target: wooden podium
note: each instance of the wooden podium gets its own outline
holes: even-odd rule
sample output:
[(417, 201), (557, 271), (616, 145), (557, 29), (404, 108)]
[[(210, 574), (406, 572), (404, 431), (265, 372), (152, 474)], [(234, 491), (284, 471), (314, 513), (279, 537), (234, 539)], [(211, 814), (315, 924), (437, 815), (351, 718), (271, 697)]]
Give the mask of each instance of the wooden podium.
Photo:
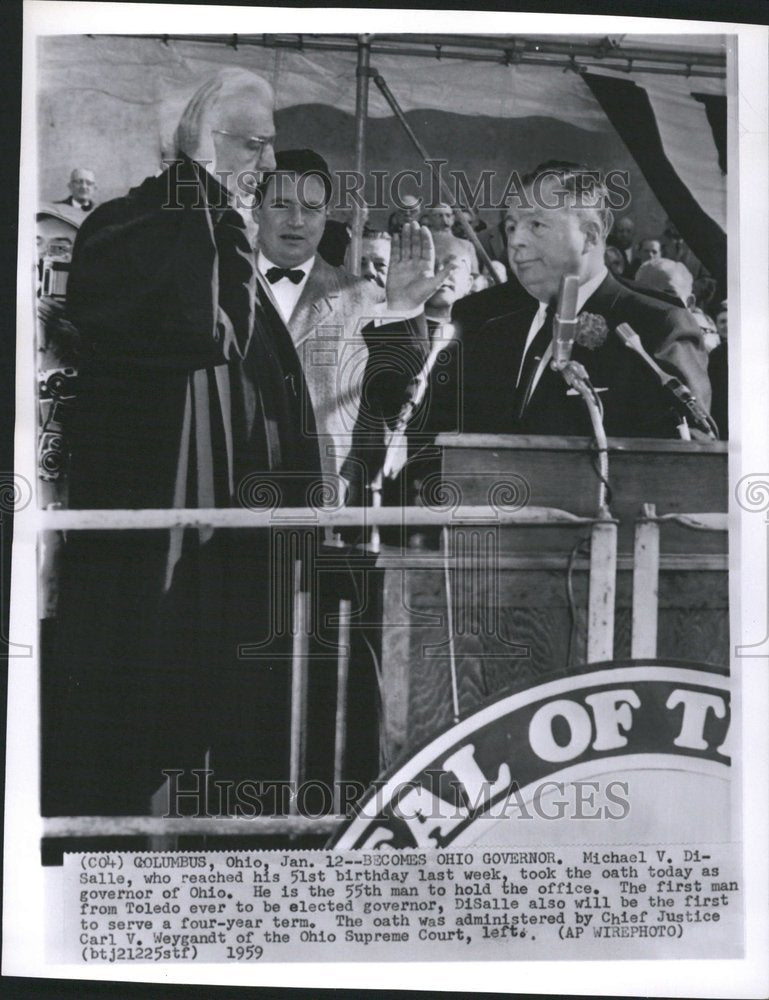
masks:
[[(598, 483), (593, 442), (589, 439), (464, 434), (438, 436), (435, 469), (422, 483), (421, 497), (427, 506), (445, 509), (471, 504), (491, 505), (490, 517), (476, 527), (450, 527), (442, 542), (434, 530), (426, 547), (384, 548), (377, 563), (383, 575), (382, 667), (385, 739), (391, 761), (413, 750), (453, 722), (457, 706), (462, 717), (502, 690), (578, 668), (586, 662), (585, 622), (587, 605), (590, 527), (584, 523), (510, 527), (494, 524), (493, 507), (549, 507), (590, 518), (597, 516)], [(610, 511), (618, 523), (616, 593), (614, 613), (614, 659), (630, 658), (634, 552), (638, 524), (645, 516), (653, 521), (659, 542), (656, 653), (660, 657), (728, 664), (728, 543), (726, 531), (698, 530), (673, 518), (685, 514), (726, 514), (728, 507), (727, 444), (635, 439), (609, 439)], [(451, 691), (450, 656), (455, 666), (456, 690)], [(656, 646), (652, 636), (645, 648)]]

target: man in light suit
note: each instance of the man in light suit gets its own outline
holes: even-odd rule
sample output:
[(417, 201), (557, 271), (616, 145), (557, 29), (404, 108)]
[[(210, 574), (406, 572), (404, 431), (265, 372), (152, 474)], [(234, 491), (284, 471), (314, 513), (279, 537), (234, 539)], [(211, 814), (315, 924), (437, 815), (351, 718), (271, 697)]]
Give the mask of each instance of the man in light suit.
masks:
[[(325, 262), (318, 250), (326, 225), (332, 186), (326, 161), (312, 150), (292, 150), (276, 153), (276, 170), (265, 175), (254, 212), (260, 226), (257, 268), (259, 300), (273, 326), (288, 330), (308, 393), (302, 398), (301, 432), (305, 440), (317, 443), (327, 503), (365, 504), (367, 486), (382, 459), (386, 414), (397, 414), (409, 383), (421, 366), (423, 354), (416, 325), (424, 302), (445, 279), (445, 268), (434, 274), (434, 251), (430, 233), (411, 221), (391, 241), (392, 253), (386, 282), (378, 284)], [(371, 565), (371, 558), (357, 548), (320, 545), (307, 565), (316, 606), (314, 634), (308, 678), (308, 699), (313, 711), (304, 733), (308, 758), (316, 766), (333, 758), (330, 737), (334, 734), (336, 672), (328, 651), (338, 639), (323, 623), (338, 611), (338, 599), (345, 598), (357, 605), (360, 574)], [(358, 625), (352, 631), (350, 656), (357, 669), (350, 671), (347, 775), (357, 780), (374, 776), (377, 766), (376, 686), (369, 651), (378, 641), (376, 628), (369, 627), (363, 636)], [(376, 582), (367, 582), (364, 589), (370, 597)], [(355, 578), (343, 567), (355, 564)]]
[[(353, 476), (350, 452), (362, 426), (371, 415), (372, 393), (380, 406), (383, 395), (395, 396), (407, 387), (422, 352), (418, 327), (407, 324), (421, 313), (423, 303), (446, 278), (446, 267), (433, 274), (434, 248), (428, 230), (407, 222), (401, 234), (394, 235), (386, 288), (327, 263), (317, 252), (326, 224), (332, 185), (326, 161), (312, 150), (292, 150), (276, 153), (276, 171), (266, 174), (255, 211), (259, 224), (259, 248), (257, 264), (262, 302), (267, 301), (287, 327), (300, 360), (311, 402), (324, 479), (345, 492)], [(371, 323), (386, 323), (390, 337), (364, 337), (363, 328)], [(374, 351), (388, 355), (388, 364), (371, 364), (369, 343)], [(367, 388), (364, 411), (360, 410), (364, 383)], [(391, 328), (397, 320), (400, 330)]]
[[(454, 323), (460, 326), (464, 349), (461, 392), (465, 432), (574, 435), (591, 435), (591, 426), (582, 398), (569, 392), (561, 375), (550, 368), (552, 319), (562, 276), (574, 274), (579, 278), (578, 312), (585, 314), (573, 350), (573, 358), (584, 365), (603, 401), (606, 433), (616, 436), (675, 436), (675, 420), (655, 378), (638, 356), (626, 348), (614, 331), (619, 323), (628, 322), (657, 361), (689, 386), (705, 408), (710, 406), (710, 386), (707, 376), (707, 357), (697, 324), (686, 310), (619, 283), (607, 270), (603, 257), (613, 217), (603, 188), (588, 168), (553, 160), (537, 168), (523, 181), (528, 203), (510, 206), (506, 225), (510, 266), (526, 294), (507, 305), (498, 301), (496, 314), (474, 308), (474, 295), (465, 299)], [(580, 207), (571, 204), (582, 192), (595, 207)]]

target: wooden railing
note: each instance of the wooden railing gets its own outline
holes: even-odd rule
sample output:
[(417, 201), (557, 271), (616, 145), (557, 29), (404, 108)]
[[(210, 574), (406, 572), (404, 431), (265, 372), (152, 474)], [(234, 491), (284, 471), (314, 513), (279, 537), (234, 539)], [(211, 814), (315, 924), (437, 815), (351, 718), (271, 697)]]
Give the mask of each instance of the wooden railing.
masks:
[[(508, 510), (482, 505), (466, 505), (448, 511), (423, 507), (314, 509), (310, 508), (244, 509), (240, 508), (136, 510), (46, 510), (41, 515), (41, 531), (143, 530), (181, 528), (254, 529), (370, 527), (374, 526), (441, 527), (446, 543), (450, 528), (474, 525), (537, 528), (587, 526), (591, 528), (588, 603), (587, 663), (611, 660), (613, 655), (617, 560), (617, 522), (611, 519), (578, 516), (558, 508), (536, 507)], [(335, 814), (316, 818), (297, 815), (295, 798), (287, 816), (230, 817), (98, 816), (54, 817), (44, 819), (44, 837), (53, 839), (72, 838), (137, 837), (167, 840), (181, 836), (215, 836), (220, 837), (329, 835), (344, 818), (336, 801)], [(653, 657), (656, 653), (657, 619), (657, 584), (660, 564), (659, 523), (672, 520), (693, 530), (726, 531), (727, 519), (725, 514), (676, 514), (657, 517), (653, 506), (645, 504), (642, 516), (636, 521), (633, 575), (633, 612), (632, 657)], [(298, 784), (304, 779), (303, 732), (306, 716), (308, 672), (309, 603), (299, 566), (295, 566), (293, 589), (290, 780)], [(350, 601), (340, 601), (334, 765), (335, 783), (342, 778), (346, 749), (345, 719), (349, 662)], [(444, 556), (448, 559), (448, 544), (444, 545)]]

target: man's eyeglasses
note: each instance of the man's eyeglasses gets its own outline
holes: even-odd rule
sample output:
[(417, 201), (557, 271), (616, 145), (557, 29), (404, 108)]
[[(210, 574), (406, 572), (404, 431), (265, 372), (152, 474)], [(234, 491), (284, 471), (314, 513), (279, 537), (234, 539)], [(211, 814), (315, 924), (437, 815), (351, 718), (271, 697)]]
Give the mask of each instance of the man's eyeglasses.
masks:
[(251, 151), (256, 152), (260, 152), (265, 146), (274, 145), (276, 138), (275, 134), (268, 136), (248, 136), (221, 129), (214, 129), (211, 131), (217, 133), (242, 140)]

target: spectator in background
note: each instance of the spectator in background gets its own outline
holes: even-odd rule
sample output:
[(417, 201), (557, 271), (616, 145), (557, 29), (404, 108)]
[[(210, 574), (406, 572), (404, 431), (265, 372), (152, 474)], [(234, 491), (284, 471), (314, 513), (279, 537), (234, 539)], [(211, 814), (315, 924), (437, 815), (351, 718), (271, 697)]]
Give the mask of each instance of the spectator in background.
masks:
[[(434, 373), (439, 355), (453, 361), (443, 360), (440, 366), (445, 372), (446, 366), (457, 367), (457, 345), (451, 325), (453, 305), (473, 292), (474, 277), (472, 273), (474, 249), (469, 240), (457, 238), (452, 232), (444, 231), (433, 234), (436, 274), (444, 270), (443, 280), (424, 305), (427, 338), (430, 350), (422, 374), (412, 381), (406, 402), (416, 411), (426, 387)], [(385, 484), (385, 502), (390, 503), (414, 503), (419, 493), (419, 482), (439, 471), (440, 464), (430, 449), (424, 455), (424, 440), (419, 437), (419, 419), (413, 424), (401, 430), (402, 462), (410, 462), (404, 470), (398, 469), (391, 482)], [(430, 532), (419, 529), (412, 534), (410, 545), (419, 547)], [(438, 374), (436, 384), (441, 385), (444, 375)]]
[(470, 228), (474, 230), (474, 215), (472, 209), (461, 207), (457, 207), (457, 217), (455, 217), (451, 230), (453, 235), (458, 238), (467, 239), (466, 232), (460, 220), (459, 215), (463, 218)]
[[(487, 229), (486, 224), (480, 220), (476, 211), (473, 207), (461, 207), (459, 211), (473, 231), (479, 234)], [(460, 238), (467, 238), (465, 231), (458, 219), (454, 223), (452, 230), (453, 234)]]
[(95, 206), (94, 196), (97, 188), (95, 175), (93, 171), (87, 168), (74, 168), (71, 174), (68, 187), (70, 192), (68, 197), (55, 203), (79, 208), (84, 212), (90, 212)]
[[(354, 208), (350, 206), (338, 211), (337, 217), (329, 216), (326, 222), (324, 232), (317, 251), (325, 261), (333, 266), (341, 266), (344, 262), (349, 245), (351, 241), (354, 218)], [(368, 206), (364, 204), (361, 209), (363, 218), (363, 231), (365, 234), (369, 211)]]
[[(454, 210), (448, 203), (440, 202), (428, 208), (422, 217), (423, 224), (427, 226), (432, 232), (434, 237), (438, 235), (450, 235), (453, 239), (462, 238), (467, 245), (463, 253), (468, 255), (471, 262), (471, 272), (475, 291), (481, 290), (489, 284), (480, 278), (480, 265), (477, 253), (474, 246), (465, 235), (463, 230), (459, 233), (454, 232), (457, 228), (461, 229), (459, 222), (454, 219)], [(467, 221), (471, 221), (471, 216)]]
[(391, 249), (392, 240), (389, 233), (384, 232), (368, 231), (363, 237), (361, 251), (361, 265), (360, 276), (384, 289), (386, 285)]
[(665, 258), (683, 263), (693, 276), (695, 280), (700, 278), (705, 270), (701, 263), (684, 241), (678, 229), (672, 222), (668, 221), (663, 234), (662, 245), (662, 251)]
[(409, 222), (418, 221), (422, 208), (422, 202), (419, 197), (412, 195), (406, 195), (401, 198), (401, 204), (390, 216), (388, 222), (388, 232), (392, 235), (400, 233), (404, 225)]
[(625, 257), (621, 250), (614, 246), (607, 246), (604, 253), (604, 259), (607, 267), (611, 273), (618, 277), (624, 276), (628, 265)]
[(423, 224), (427, 226), (433, 233), (451, 232), (454, 221), (453, 209), (446, 203), (441, 202), (429, 207), (425, 212), (423, 216)]
[[(473, 277), (472, 292), (476, 292), (487, 289), (494, 279), (486, 273), (486, 269), (480, 259), (477, 251), (458, 218), (455, 217), (451, 232), (455, 237), (463, 240), (468, 243)], [(464, 218), (470, 228), (475, 234), (479, 234), (487, 228), (485, 224), (479, 220), (477, 213), (473, 207), (464, 207), (457, 210)]]
[(450, 233), (441, 232), (434, 235), (436, 272), (442, 268), (447, 268), (447, 273), (443, 282), (424, 305), (429, 330), (432, 325), (451, 322), (451, 310), (456, 301), (470, 294), (473, 284), (473, 258), (471, 254), (474, 250), (469, 241), (460, 239)]
[(716, 329), (721, 339), (725, 341), (728, 336), (728, 319), (727, 300), (724, 300), (720, 305), (718, 312), (716, 314)]
[(693, 277), (684, 264), (663, 258), (655, 260), (648, 261), (640, 266), (636, 275), (636, 284), (641, 287), (666, 294), (676, 299), (689, 311), (695, 303), (693, 292)]
[(612, 231), (608, 240), (608, 244), (615, 247), (620, 250), (625, 258), (626, 263), (626, 267), (632, 263), (633, 255), (633, 244), (635, 229), (635, 222), (628, 216), (623, 216), (615, 221)]
[[(712, 390), (711, 413), (723, 440), (728, 436), (728, 379), (726, 339), (721, 340), (717, 326), (707, 314), (697, 306), (693, 289), (694, 285), (691, 273), (683, 263), (663, 258), (645, 262), (640, 266), (636, 278), (637, 285), (674, 296), (683, 303), (696, 322), (702, 335), (702, 343), (708, 354), (708, 377)], [(722, 328), (725, 332), (725, 309)]]
[(648, 261), (659, 259), (662, 255), (661, 241), (657, 238), (643, 238), (639, 243), (637, 252), (638, 266)]
[(625, 270), (624, 277), (634, 279), (640, 266), (648, 261), (660, 259), (662, 255), (661, 239), (654, 237), (648, 237), (641, 240), (637, 245), (635, 256), (630, 264)]
[(703, 269), (702, 275), (695, 280), (693, 289), (697, 305), (702, 310), (712, 314), (712, 310), (711, 306), (716, 290), (716, 281)]

